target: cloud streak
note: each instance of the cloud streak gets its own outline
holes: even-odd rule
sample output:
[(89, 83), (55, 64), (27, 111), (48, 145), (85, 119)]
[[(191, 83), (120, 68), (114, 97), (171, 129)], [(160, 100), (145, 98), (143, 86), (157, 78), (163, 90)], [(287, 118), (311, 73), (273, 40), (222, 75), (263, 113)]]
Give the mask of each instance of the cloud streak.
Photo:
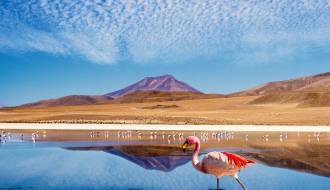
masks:
[[(263, 63), (268, 62), (275, 56), (295, 55), (309, 48), (321, 47), (327, 49), (330, 45), (330, 2), (325, 0), (310, 0), (290, 1), (278, 0), (260, 1), (250, 0), (246, 1), (216, 0), (205, 1), (201, 0), (190, 1), (180, 0), (160, 0), (154, 1), (142, 0), (128, 1), (110, 0), (80, 1), (58, 0), (20, 0), (16, 1), (0, 1), (0, 50), (12, 49), (23, 52), (30, 51), (36, 51), (66, 55), (77, 55), (96, 63), (105, 64), (115, 63), (123, 59), (127, 59), (139, 63), (169, 62), (173, 63), (188, 62), (195, 59), (216, 59), (229, 51), (237, 52), (237, 62), (244, 62), (244, 59), (251, 58), (258, 60)], [(305, 49), (301, 49), (302, 45)]]

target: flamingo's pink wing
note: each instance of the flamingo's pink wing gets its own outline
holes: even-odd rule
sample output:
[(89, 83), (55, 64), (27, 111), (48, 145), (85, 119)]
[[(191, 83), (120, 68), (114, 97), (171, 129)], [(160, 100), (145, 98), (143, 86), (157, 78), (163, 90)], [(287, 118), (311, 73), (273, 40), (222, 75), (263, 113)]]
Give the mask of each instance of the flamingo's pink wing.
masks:
[(229, 164), (233, 164), (238, 167), (242, 168), (246, 166), (246, 165), (251, 163), (252, 164), (256, 163), (255, 162), (251, 160), (250, 160), (238, 155), (226, 152), (222, 152), (228, 159)]

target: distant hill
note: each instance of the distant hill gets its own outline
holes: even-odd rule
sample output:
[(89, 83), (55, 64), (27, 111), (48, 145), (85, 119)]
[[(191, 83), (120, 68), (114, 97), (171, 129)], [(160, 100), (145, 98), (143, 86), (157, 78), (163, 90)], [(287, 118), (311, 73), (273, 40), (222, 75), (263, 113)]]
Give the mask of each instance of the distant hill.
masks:
[(214, 94), (205, 94), (198, 92), (175, 92), (155, 91), (135, 91), (133, 92), (125, 95), (115, 100), (116, 101), (122, 103), (132, 103), (151, 102), (155, 102), (174, 101), (183, 100), (200, 99), (215, 98), (224, 97), (224, 95)]
[(288, 80), (272, 82), (252, 88), (247, 90), (232, 94), (231, 96), (261, 96), (249, 103), (251, 104), (268, 104), (273, 103), (286, 104), (290, 103), (297, 104), (298, 107), (323, 107), (330, 106), (330, 72), (320, 74)]
[(161, 75), (163, 76), (151, 77), (147, 77), (139, 81), (120, 90), (116, 91), (106, 94), (104, 95), (106, 96), (114, 98), (118, 98), (124, 95), (137, 91), (154, 91), (175, 92), (193, 92), (198, 93), (200, 92), (189, 85), (183, 82), (178, 80), (171, 75)]
[(328, 73), (324, 73), (316, 75), (306, 77), (302, 77), (294, 79), (282, 81), (270, 82), (250, 89), (231, 94), (233, 96), (259, 95), (270, 94), (271, 94), (294, 91), (330, 91), (330, 72), (326, 72)]
[(105, 103), (111, 101), (112, 99), (111, 97), (101, 96), (97, 96), (79, 95), (69, 95), (71, 96), (60, 97), (62, 98), (43, 100), (39, 101), (22, 105), (18, 107), (45, 107), (60, 106), (64, 106), (83, 105), (87, 105)]

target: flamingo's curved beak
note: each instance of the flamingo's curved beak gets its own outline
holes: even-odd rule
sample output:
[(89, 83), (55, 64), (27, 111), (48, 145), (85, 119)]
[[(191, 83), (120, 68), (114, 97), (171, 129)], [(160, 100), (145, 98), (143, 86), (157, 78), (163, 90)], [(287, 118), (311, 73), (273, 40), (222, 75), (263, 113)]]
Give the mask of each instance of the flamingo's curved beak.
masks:
[(181, 148), (182, 147), (183, 152), (186, 152), (186, 150), (188, 146), (188, 141), (187, 140), (182, 144)]

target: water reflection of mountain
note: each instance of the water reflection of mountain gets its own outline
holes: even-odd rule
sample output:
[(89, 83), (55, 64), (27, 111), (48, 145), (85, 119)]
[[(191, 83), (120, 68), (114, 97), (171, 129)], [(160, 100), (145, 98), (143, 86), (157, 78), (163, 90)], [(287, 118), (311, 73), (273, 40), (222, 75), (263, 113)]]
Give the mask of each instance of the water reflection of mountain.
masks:
[(74, 150), (97, 151), (102, 151), (121, 157), (142, 167), (146, 169), (153, 170), (159, 170), (167, 172), (171, 171), (177, 167), (183, 165), (191, 160), (191, 156), (183, 155), (182, 150), (176, 147), (158, 146), (147, 146), (133, 145), (127, 146), (123, 145), (121, 146), (117, 146), (95, 147), (71, 147), (65, 149)]
[[(274, 167), (285, 168), (323, 176), (330, 177), (330, 146), (326, 144), (288, 143), (284, 144), (275, 143), (260, 144), (247, 144), (243, 147), (238, 144), (236, 149), (232, 149), (232, 151), (251, 158), (258, 162)], [(185, 154), (182, 151), (179, 147), (170, 146), (144, 145), (121, 145), (119, 146), (93, 147), (82, 147), (66, 148), (72, 150), (86, 150), (103, 151), (121, 157), (146, 169), (157, 170), (168, 172), (190, 161), (191, 157), (191, 153)], [(214, 150), (214, 148), (223, 150), (230, 145), (223, 143), (219, 144), (205, 143), (202, 152), (208, 152)]]
[[(249, 153), (244, 153), (244, 155), (251, 157), (258, 161), (270, 166), (291, 169), (323, 176), (330, 177), (330, 146), (325, 144), (326, 145), (314, 144), (298, 144), (295, 146), (287, 146), (279, 148), (274, 147), (274, 148), (268, 151), (264, 151)], [(254, 148), (265, 149), (265, 147), (258, 146), (254, 146)]]

